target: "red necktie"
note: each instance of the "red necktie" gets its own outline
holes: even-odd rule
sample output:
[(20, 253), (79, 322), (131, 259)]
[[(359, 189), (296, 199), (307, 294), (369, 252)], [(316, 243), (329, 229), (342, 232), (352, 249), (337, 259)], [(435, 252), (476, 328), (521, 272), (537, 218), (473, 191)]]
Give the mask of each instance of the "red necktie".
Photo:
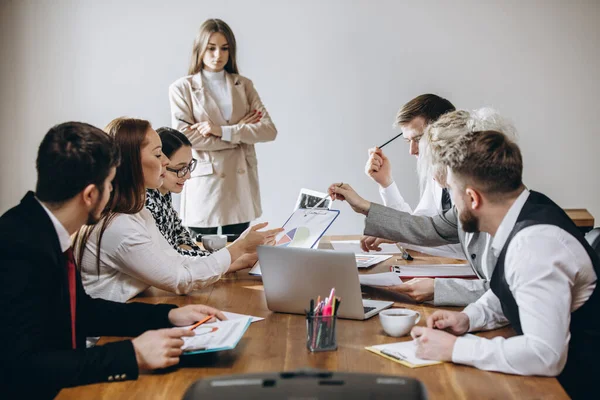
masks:
[(71, 318), (72, 340), (72, 346), (74, 350), (76, 347), (76, 333), (75, 329), (76, 325), (76, 280), (75, 275), (76, 273), (74, 256), (72, 248), (69, 248), (65, 253), (67, 260), (67, 270), (69, 287), (70, 307)]

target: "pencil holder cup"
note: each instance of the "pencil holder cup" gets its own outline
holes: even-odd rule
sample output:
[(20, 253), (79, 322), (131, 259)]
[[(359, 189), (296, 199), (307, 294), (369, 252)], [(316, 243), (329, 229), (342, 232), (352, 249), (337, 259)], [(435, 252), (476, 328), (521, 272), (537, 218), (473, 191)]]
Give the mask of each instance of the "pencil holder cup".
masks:
[(333, 315), (334, 316), (307, 316), (307, 347), (311, 352), (328, 351), (337, 350), (336, 328), (337, 316)]

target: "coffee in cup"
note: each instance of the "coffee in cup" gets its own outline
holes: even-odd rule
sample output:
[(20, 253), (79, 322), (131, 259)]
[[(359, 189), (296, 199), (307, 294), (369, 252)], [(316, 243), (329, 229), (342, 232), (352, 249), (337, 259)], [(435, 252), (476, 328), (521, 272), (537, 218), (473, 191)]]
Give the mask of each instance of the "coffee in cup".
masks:
[(393, 337), (400, 337), (409, 334), (412, 328), (420, 319), (420, 313), (409, 309), (401, 308), (393, 308), (382, 311), (378, 314), (383, 328), (386, 334)]

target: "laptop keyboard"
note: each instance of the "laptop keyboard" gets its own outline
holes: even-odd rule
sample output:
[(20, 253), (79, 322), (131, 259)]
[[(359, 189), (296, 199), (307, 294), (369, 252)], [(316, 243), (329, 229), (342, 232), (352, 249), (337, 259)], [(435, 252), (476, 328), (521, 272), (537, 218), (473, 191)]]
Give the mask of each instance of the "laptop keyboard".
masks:
[(371, 307), (363, 306), (364, 312), (365, 315), (373, 310), (377, 309), (375, 308), (377, 307)]

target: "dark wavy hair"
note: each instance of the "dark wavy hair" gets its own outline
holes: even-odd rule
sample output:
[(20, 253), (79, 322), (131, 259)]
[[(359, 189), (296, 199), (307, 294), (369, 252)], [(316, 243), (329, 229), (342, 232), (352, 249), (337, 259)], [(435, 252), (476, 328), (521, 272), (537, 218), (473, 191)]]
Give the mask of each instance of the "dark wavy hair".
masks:
[(165, 155), (169, 158), (179, 149), (184, 146), (192, 147), (192, 145), (188, 138), (182, 133), (175, 129), (168, 127), (161, 127), (156, 130), (162, 142), (162, 150)]

